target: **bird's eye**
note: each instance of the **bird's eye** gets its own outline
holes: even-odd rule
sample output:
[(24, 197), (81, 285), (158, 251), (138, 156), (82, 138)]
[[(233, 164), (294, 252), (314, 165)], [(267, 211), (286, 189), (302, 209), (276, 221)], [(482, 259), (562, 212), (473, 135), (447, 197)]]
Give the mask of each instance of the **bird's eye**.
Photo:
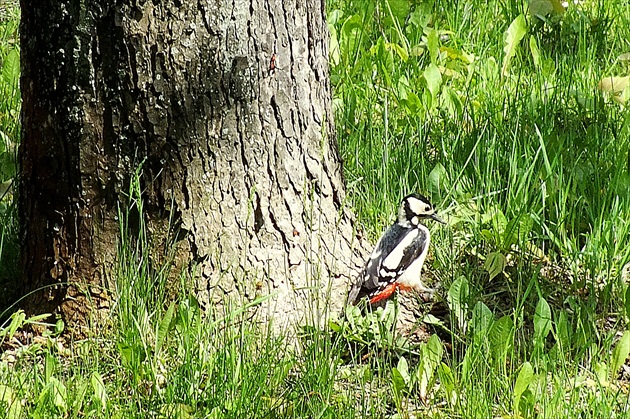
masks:
[(427, 212), (430, 210), (430, 206), (426, 205), (424, 210)]

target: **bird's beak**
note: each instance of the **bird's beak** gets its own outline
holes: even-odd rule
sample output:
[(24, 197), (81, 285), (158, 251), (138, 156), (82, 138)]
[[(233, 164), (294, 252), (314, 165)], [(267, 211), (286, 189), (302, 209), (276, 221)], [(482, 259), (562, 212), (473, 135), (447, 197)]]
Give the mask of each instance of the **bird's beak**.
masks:
[(436, 214), (435, 213), (431, 215), (430, 214), (430, 218), (442, 224), (446, 224), (446, 222)]

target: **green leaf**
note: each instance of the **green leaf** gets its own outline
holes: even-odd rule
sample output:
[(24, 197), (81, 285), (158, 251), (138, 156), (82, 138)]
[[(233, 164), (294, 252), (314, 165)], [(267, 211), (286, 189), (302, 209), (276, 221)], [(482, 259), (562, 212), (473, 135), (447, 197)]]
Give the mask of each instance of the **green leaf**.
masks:
[(333, 67), (339, 65), (341, 61), (341, 55), (339, 42), (336, 28), (333, 24), (329, 22), (328, 27), (330, 36), (329, 37), (329, 60)]
[(158, 354), (164, 342), (174, 323), (173, 321), (175, 310), (175, 304), (176, 303), (172, 302), (163, 317), (159, 325), (157, 333), (156, 341), (156, 345), (155, 352)]
[(609, 383), (608, 378), (609, 372), (608, 368), (606, 364), (602, 362), (597, 362), (593, 365), (593, 369), (599, 385), (603, 386), (607, 386)]
[(20, 71), (20, 59), (18, 51), (15, 49), (13, 49), (5, 56), (2, 71), (2, 77), (3, 81), (7, 84), (10, 90), (8, 91), (13, 91), (17, 90), (19, 81)]
[(521, 367), (514, 386), (513, 401), (513, 407), (515, 415), (517, 415), (519, 411), (519, 406), (521, 397), (525, 391), (532, 382), (534, 377), (534, 373), (532, 365), (528, 362), (525, 362)]
[(419, 3), (415, 5), (413, 12), (410, 15), (408, 20), (409, 24), (418, 28), (423, 29), (427, 26), (430, 21), (432, 15), (430, 6), (424, 3)]
[(439, 195), (440, 192), (446, 190), (448, 183), (448, 172), (442, 164), (438, 162), (431, 171), (428, 176), (428, 189), (431, 194)]
[(406, 387), (407, 386), (408, 386), (410, 382), (410, 377), (408, 368), (408, 364), (406, 360), (402, 355), (399, 360), (396, 368), (399, 373), (403, 379)]
[(423, 75), (426, 81), (428, 90), (431, 94), (432, 100), (432, 108), (436, 103), (436, 98), (440, 90), (440, 87), (442, 83), (442, 78), (440, 72), (438, 68), (435, 64), (431, 63), (427, 67), (424, 71)]
[(502, 272), (507, 264), (507, 260), (505, 256), (499, 252), (490, 252), (486, 257), (483, 268), (488, 272), (490, 276), (490, 280), (494, 279), (498, 275)]
[(447, 302), (452, 313), (454, 313), (457, 319), (459, 328), (463, 331), (465, 331), (467, 322), (467, 300), (469, 292), (468, 282), (465, 277), (460, 277), (454, 281), (447, 294)]
[(542, 345), (547, 336), (551, 330), (552, 324), (551, 310), (549, 305), (544, 298), (541, 297), (538, 302), (536, 308), (534, 316), (534, 341)]
[(504, 49), (505, 54), (502, 67), (502, 74), (507, 75), (510, 63), (516, 52), (521, 41), (527, 32), (527, 26), (524, 15), (520, 14), (510, 25), (506, 33)]
[(498, 205), (491, 205), (482, 215), (481, 220), (483, 224), (491, 223), (494, 233), (498, 236), (504, 234), (507, 227), (508, 223), (507, 219), (505, 215)]
[(538, 71), (542, 71), (542, 61), (540, 51), (536, 40), (534, 36), (530, 36), (529, 41), (529, 45), (532, 56), (533, 61), (535, 66)]
[(386, 43), (385, 46), (388, 50), (392, 50), (393, 51), (405, 62), (409, 59), (409, 54), (406, 49), (402, 46), (398, 44), (394, 43)]
[(442, 360), (444, 351), (441, 339), (439, 338), (437, 334), (433, 334), (427, 342), (426, 347), (427, 357), (435, 369)]
[(438, 32), (432, 28), (427, 35), (427, 48), (429, 52), (431, 59), (431, 64), (436, 65), (437, 63), (437, 59), (439, 56), (439, 41)]
[(26, 318), (26, 316), (23, 310), (18, 310), (11, 315), (10, 319), (11, 321), (7, 327), (0, 329), (0, 337), (7, 336), (5, 337), (11, 338), (15, 334), (17, 330), (23, 326)]
[(443, 347), (440, 338), (434, 334), (421, 349), (422, 356), (416, 375), (418, 382), (420, 396), (424, 401), (428, 394), (429, 389), (432, 387), (434, 379), (435, 371), (440, 364), (443, 356)]
[(508, 222), (503, 233), (503, 249), (509, 249), (512, 244), (517, 244), (522, 245), (527, 242), (530, 233), (533, 227), (533, 219), (530, 214), (521, 214)]
[(67, 411), (66, 410), (67, 391), (65, 385), (57, 379), (55, 377), (51, 377), (48, 383), (47, 387), (49, 387), (49, 394), (51, 395), (53, 404), (63, 412)]
[(70, 417), (79, 417), (79, 412), (83, 411), (83, 406), (85, 398), (89, 384), (88, 380), (81, 377), (79, 383), (71, 387), (73, 390), (73, 398)]
[(611, 380), (616, 378), (618, 372), (621, 367), (630, 353), (630, 330), (626, 330), (621, 337), (612, 352), (611, 367), (610, 371), (611, 375)]
[(492, 312), (483, 302), (479, 301), (475, 305), (472, 312), (471, 325), (471, 329), (476, 333), (480, 333), (485, 335), (488, 330), (493, 323), (494, 319), (494, 316)]
[(326, 18), (329, 25), (335, 25), (340, 22), (344, 14), (343, 11), (339, 9), (334, 9), (336, 10), (333, 10), (328, 13)]
[(105, 410), (107, 406), (107, 402), (108, 398), (107, 391), (102, 378), (98, 372), (94, 371), (91, 376), (91, 381), (92, 387), (94, 391), (94, 398), (99, 404), (102, 410)]
[(450, 368), (445, 364), (441, 363), (437, 371), (441, 386), (446, 394), (446, 398), (448, 402), (452, 405), (457, 404), (458, 395), (456, 389), (456, 384), (454, 376)]
[[(176, 419), (186, 419), (193, 418), (194, 408), (188, 405), (180, 403), (171, 403), (165, 405), (160, 408), (161, 417)], [(289, 401), (280, 399), (272, 400), (272, 406), (285, 406), (290, 403)]]
[(407, 391), (410, 382), (410, 378), (409, 374), (407, 361), (403, 356), (399, 360), (397, 367), (392, 368), (392, 372), (391, 376), (393, 389), (393, 391), (399, 399), (403, 392)]
[(554, 321), (556, 332), (556, 338), (557, 342), (560, 346), (561, 350), (566, 351), (570, 348), (571, 342), (572, 328), (567, 316), (566, 311), (562, 310), (559, 313), (555, 322)]
[(534, 17), (543, 18), (551, 13), (555, 13), (560, 14), (564, 13), (565, 9), (560, 0), (528, 0), (528, 7), (530, 15)]
[(442, 89), (442, 93), (441, 97), (445, 108), (449, 111), (449, 115), (454, 119), (460, 119), (463, 114), (463, 105), (460, 97), (455, 90), (445, 85)]
[(408, 0), (387, 0), (389, 6), (393, 17), (397, 19), (397, 23), (402, 26), (408, 15), (410, 10), (410, 5)]
[(512, 344), (514, 329), (514, 325), (511, 316), (505, 315), (493, 323), (489, 332), (489, 339), (492, 357), (497, 361), (504, 362), (508, 352)]
[(338, 35), (339, 50), (342, 61), (347, 63), (354, 54), (357, 49), (358, 49), (361, 38), (361, 33), (363, 29), (363, 22), (361, 16), (357, 15), (352, 15), (345, 20)]
[(11, 387), (4, 385), (0, 385), (0, 407), (4, 407), (3, 404), (6, 404), (6, 418), (9, 419), (18, 419), (21, 417), (22, 407), (21, 403), (14, 391)]

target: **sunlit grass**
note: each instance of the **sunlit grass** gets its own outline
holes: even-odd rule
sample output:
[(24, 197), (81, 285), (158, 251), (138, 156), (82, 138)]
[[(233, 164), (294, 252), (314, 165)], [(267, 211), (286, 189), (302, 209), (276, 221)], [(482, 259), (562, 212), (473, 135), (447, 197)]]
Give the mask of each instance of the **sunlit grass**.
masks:
[[(13, 417), (243, 417), (353, 418), (358, 417), (559, 417), (623, 417), (628, 410), (627, 376), (619, 373), (630, 348), (630, 294), (628, 290), (630, 251), (630, 179), (628, 158), (630, 123), (622, 91), (616, 100), (597, 86), (604, 77), (627, 76), (630, 66), (624, 56), (630, 46), (630, 9), (606, 0), (572, 3), (563, 15), (548, 14), (544, 23), (531, 17), (520, 1), (409, 4), (405, 2), (354, 3), (342, 0), (328, 3), (331, 32), (331, 64), (337, 137), (344, 161), (349, 200), (358, 216), (360, 227), (374, 240), (393, 219), (400, 198), (413, 190), (430, 196), (449, 225), (434, 229), (428, 269), (443, 284), (439, 297), (449, 314), (426, 319), (434, 338), (426, 344), (412, 347), (392, 331), (394, 306), (365, 317), (350, 311), (348, 323), (330, 322), (331, 331), (305, 327), (294, 346), (257, 323), (237, 302), (220, 309), (200, 308), (190, 289), (189, 278), (168, 265), (152, 266), (148, 257), (151, 244), (141, 225), (131, 235), (125, 211), (120, 214), (122, 237), (116, 276), (118, 298), (111, 310), (111, 324), (86, 340), (72, 343), (58, 337), (59, 324), (34, 344), (21, 348), (9, 342), (11, 325), (19, 329), (27, 320), (17, 314), (0, 329), (0, 342), (7, 349), (0, 359), (0, 405)], [(0, 130), (6, 134), (5, 150), (19, 140), (19, 102), (13, 94), (0, 96)], [(1, 272), (8, 271), (14, 256), (4, 244), (15, 240), (15, 215), (9, 195), (3, 203)], [(17, 50), (17, 16), (0, 24), (0, 59)], [(505, 35), (522, 14), (525, 27), (509, 65), (505, 64)], [(138, 188), (129, 193), (133, 211), (142, 211)], [(2, 78), (0, 91), (10, 85)]]

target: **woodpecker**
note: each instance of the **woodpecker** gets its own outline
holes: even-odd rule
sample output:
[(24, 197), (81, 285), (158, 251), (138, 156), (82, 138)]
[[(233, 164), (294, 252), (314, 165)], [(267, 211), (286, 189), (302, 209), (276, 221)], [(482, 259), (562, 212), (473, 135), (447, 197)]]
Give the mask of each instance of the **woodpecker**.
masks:
[(421, 270), (427, 254), (430, 242), (430, 233), (427, 227), (421, 223), (424, 219), (430, 219), (445, 224), (426, 197), (415, 193), (407, 196), (401, 201), (397, 221), (385, 231), (378, 241), (370, 257), (367, 261), (357, 281), (351, 289), (348, 296), (348, 304), (355, 304), (367, 295), (371, 304), (389, 298), (398, 288), (402, 291), (416, 290), (420, 292), (433, 294), (436, 290), (425, 286), (421, 279)]

